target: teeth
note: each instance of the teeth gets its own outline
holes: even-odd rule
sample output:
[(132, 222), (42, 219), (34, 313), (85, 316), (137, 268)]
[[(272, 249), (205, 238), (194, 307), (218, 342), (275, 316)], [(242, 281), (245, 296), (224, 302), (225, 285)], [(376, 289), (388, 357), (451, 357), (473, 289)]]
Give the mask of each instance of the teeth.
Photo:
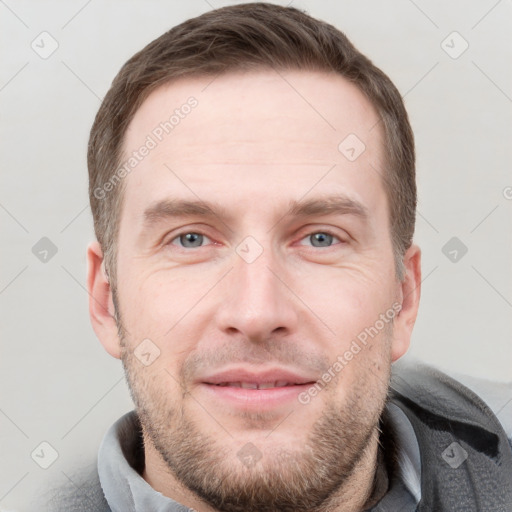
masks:
[(293, 385), (286, 381), (276, 381), (274, 382), (262, 383), (260, 384), (248, 382), (228, 382), (216, 384), (219, 386), (228, 387), (233, 387), (247, 389), (269, 389), (288, 386)]
[(248, 383), (242, 382), (241, 385), (242, 388), (247, 389), (258, 389), (258, 384), (254, 383)]

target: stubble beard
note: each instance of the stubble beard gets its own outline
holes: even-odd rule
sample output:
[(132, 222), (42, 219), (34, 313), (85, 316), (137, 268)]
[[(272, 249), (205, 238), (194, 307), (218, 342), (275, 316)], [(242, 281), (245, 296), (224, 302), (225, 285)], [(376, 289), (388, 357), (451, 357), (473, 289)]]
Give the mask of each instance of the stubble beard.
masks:
[[(270, 444), (261, 447), (261, 459), (249, 465), (237, 454), (244, 442), (234, 449), (234, 442), (226, 446), (200, 426), (207, 424), (206, 419), (197, 424), (187, 409), (186, 391), (179, 406), (173, 406), (156, 377), (148, 379), (142, 377), (139, 361), (135, 360), (129, 342), (124, 339), (122, 359), (129, 387), (144, 432), (176, 480), (215, 510), (226, 512), (327, 512), (335, 502), (338, 510), (343, 510), (343, 494), (350, 491), (352, 477), (377, 436), (378, 424), (386, 399), (388, 389), (380, 378), (376, 378), (369, 360), (366, 367), (359, 366), (361, 375), (342, 404), (331, 397), (331, 403), (325, 405), (324, 411), (309, 433), (296, 449), (280, 449)], [(287, 421), (293, 421), (293, 412), (280, 428), (285, 427)], [(296, 404), (301, 408), (308, 405)], [(329, 393), (326, 388), (321, 393)]]

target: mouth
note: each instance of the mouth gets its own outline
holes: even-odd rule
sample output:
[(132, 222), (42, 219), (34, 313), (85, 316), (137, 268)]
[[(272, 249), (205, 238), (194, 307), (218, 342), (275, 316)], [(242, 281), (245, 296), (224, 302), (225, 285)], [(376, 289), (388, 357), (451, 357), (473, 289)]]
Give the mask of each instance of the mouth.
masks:
[(209, 399), (223, 406), (248, 411), (259, 411), (272, 410), (289, 404), (297, 400), (298, 395), (316, 383), (316, 379), (308, 375), (303, 375), (299, 373), (282, 369), (273, 369), (262, 372), (258, 372), (245, 369), (232, 369), (212, 375), (201, 380), (200, 385), (201, 389), (207, 394)]
[(284, 381), (275, 381), (273, 382), (264, 382), (260, 383), (256, 382), (224, 382), (216, 384), (211, 384), (214, 385), (224, 387), (230, 387), (246, 389), (254, 389), (258, 390), (263, 389), (270, 389), (286, 387), (300, 385), (300, 384)]

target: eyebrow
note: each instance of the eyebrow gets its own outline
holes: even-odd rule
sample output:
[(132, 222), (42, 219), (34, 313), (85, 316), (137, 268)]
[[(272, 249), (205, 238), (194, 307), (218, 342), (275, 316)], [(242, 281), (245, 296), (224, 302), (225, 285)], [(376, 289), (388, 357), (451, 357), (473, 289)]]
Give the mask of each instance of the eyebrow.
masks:
[(323, 198), (318, 198), (302, 201), (291, 201), (289, 210), (285, 215), (300, 217), (319, 215), (338, 214), (351, 214), (366, 219), (369, 215), (368, 209), (361, 203), (345, 196), (336, 195)]
[[(146, 208), (143, 215), (145, 228), (155, 223), (173, 218), (177, 218), (189, 216), (197, 216), (207, 218), (217, 217), (222, 220), (227, 220), (233, 217), (223, 205), (201, 200), (185, 200), (174, 198), (169, 198), (153, 203)], [(342, 215), (353, 215), (365, 220), (369, 217), (368, 209), (358, 201), (345, 196), (336, 195), (319, 198), (304, 200), (290, 200), (288, 209), (280, 219), (290, 216), (302, 218), (307, 217), (337, 214)]]

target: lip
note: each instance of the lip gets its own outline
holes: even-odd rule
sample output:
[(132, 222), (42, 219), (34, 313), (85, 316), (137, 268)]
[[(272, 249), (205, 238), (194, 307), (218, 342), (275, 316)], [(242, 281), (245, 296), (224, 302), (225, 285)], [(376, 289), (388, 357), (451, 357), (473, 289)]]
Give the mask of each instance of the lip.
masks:
[[(299, 394), (315, 384), (317, 378), (288, 369), (278, 368), (273, 368), (262, 371), (258, 371), (247, 368), (232, 368), (201, 378), (198, 383), (201, 389), (209, 398), (225, 406), (248, 411), (261, 411), (275, 409), (287, 405), (296, 401)], [(278, 383), (278, 386), (264, 389), (254, 389), (242, 387), (233, 387), (228, 384), (249, 383), (253, 385), (264, 385), (270, 383)], [(282, 385), (285, 381), (289, 385)]]
[(232, 368), (200, 378), (202, 383), (215, 385), (232, 382), (248, 382), (260, 384), (271, 382), (285, 381), (291, 384), (297, 384), (299, 385), (316, 382), (316, 378), (310, 375), (301, 374), (292, 370), (281, 368), (270, 368), (263, 371), (252, 370), (248, 368)]

